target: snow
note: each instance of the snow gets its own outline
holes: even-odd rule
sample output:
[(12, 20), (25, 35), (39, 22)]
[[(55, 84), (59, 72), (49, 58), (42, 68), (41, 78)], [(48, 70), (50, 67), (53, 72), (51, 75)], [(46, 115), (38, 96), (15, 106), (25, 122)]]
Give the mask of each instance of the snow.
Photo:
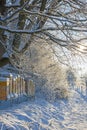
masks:
[(46, 100), (39, 97), (36, 97), (35, 100), (29, 100), (29, 99), (25, 102), (18, 104), (13, 104), (13, 107), (10, 107), (4, 110), (0, 110), (0, 130), (87, 130), (87, 98), (83, 98), (81, 94), (74, 90), (71, 90), (71, 92), (70, 96), (68, 100), (58, 100), (55, 102), (47, 102)]

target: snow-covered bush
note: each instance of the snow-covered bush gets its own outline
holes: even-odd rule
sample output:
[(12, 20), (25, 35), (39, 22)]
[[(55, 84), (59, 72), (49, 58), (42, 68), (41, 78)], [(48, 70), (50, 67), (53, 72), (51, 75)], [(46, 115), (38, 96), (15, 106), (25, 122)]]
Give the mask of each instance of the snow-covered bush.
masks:
[(58, 85), (57, 83), (55, 87), (54, 84), (50, 83), (47, 82), (44, 86), (42, 86), (41, 92), (43, 93), (45, 98), (49, 101), (56, 101), (58, 99), (68, 99), (69, 95), (70, 97), (69, 91), (67, 87), (63, 86), (59, 87), (61, 86), (56, 86)]
[(55, 98), (57, 99), (61, 98), (59, 99), (63, 99), (64, 97), (64, 99), (68, 98), (69, 94), (68, 90), (66, 88), (62, 87), (59, 87), (54, 90), (55, 94)]

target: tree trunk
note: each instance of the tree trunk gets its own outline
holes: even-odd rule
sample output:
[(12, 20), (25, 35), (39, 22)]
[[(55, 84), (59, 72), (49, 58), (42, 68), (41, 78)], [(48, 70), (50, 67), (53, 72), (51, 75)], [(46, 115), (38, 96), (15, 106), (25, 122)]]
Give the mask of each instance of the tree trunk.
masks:
[(8, 64), (9, 62), (10, 64), (9, 59), (10, 58), (5, 57), (1, 59), (0, 60), (0, 67), (2, 67)]
[(2, 44), (0, 42), (0, 60), (5, 52), (5, 50)]

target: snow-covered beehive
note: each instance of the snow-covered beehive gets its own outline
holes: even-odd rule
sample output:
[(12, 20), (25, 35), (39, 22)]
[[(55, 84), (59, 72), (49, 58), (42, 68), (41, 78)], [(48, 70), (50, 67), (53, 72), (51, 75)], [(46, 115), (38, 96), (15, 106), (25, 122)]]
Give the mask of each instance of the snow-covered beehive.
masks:
[(34, 97), (35, 95), (35, 86), (32, 80), (26, 80), (22, 77), (19, 75), (5, 73), (5, 74), (0, 75), (1, 76), (3, 77), (1, 78), (0, 79), (0, 100), (12, 100), (21, 96), (25, 95), (29, 97)]
[(26, 86), (25, 84), (26, 92), (27, 96), (30, 97), (34, 97), (35, 95), (35, 85), (33, 81), (34, 80), (26, 80)]
[(7, 100), (8, 98), (10, 88), (9, 87), (9, 78), (0, 78), (0, 100)]

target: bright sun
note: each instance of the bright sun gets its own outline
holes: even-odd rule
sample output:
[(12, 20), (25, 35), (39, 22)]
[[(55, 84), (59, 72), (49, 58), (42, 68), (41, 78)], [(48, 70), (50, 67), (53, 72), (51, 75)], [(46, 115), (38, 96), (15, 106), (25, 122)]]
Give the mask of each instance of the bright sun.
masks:
[(83, 50), (84, 52), (85, 46), (80, 45), (79, 48), (82, 52)]

